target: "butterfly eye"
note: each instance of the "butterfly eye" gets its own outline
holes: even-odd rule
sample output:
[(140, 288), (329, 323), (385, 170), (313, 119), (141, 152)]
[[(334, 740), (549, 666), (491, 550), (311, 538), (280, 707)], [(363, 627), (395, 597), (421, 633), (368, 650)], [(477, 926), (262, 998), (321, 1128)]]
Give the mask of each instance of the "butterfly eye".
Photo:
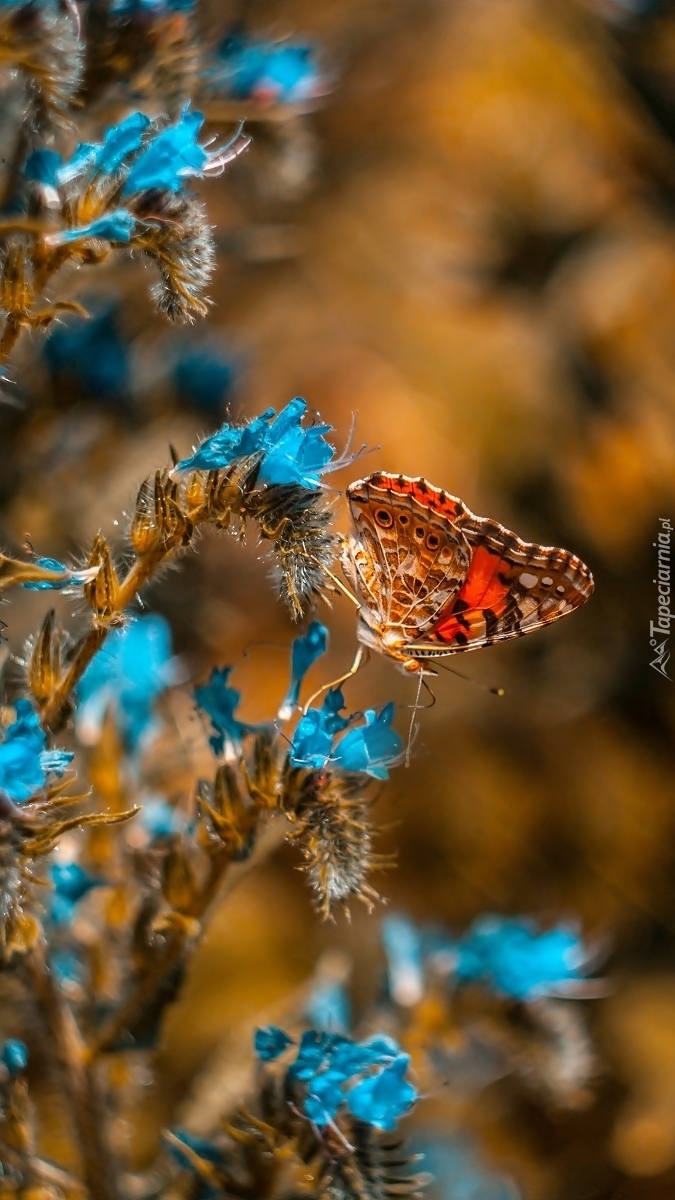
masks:
[(393, 516), (389, 510), (382, 508), (377, 510), (376, 510), (374, 514), (377, 524), (384, 528), (390, 528), (393, 524)]
[(428, 549), (434, 551), (438, 549), (440, 544), (440, 540), (439, 536), (435, 533), (429, 533), (426, 538), (426, 545)]

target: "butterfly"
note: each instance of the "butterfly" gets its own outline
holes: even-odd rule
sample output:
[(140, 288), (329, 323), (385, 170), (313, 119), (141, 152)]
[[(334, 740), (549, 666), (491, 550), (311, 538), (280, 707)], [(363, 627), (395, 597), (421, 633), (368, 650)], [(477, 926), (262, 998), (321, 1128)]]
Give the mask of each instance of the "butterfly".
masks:
[(345, 540), (342, 557), (342, 570), (359, 603), (358, 639), (362, 645), (395, 658), (407, 672), (424, 672), (424, 660), (493, 645), (538, 630), (579, 608), (590, 598), (594, 587), (591, 571), (580, 559), (564, 549), (526, 543), (496, 521), (474, 515), (461, 500), (421, 479), (379, 472), (349, 485), (347, 495), (356, 535)]

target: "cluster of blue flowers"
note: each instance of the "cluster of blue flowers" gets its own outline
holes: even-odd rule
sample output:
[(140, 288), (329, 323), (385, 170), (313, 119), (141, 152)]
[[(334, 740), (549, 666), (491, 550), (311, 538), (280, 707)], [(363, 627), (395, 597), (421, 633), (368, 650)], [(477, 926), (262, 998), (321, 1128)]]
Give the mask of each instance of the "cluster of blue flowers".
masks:
[[(334, 689), (328, 692), (321, 708), (311, 708), (301, 717), (291, 741), (289, 760), (292, 767), (316, 770), (324, 769), (366, 774), (379, 780), (388, 779), (388, 769), (400, 761), (403, 750), (403, 740), (391, 726), (395, 711), (394, 703), (386, 704), (380, 711), (368, 710), (344, 716), (345, 702), (341, 690)], [(240, 693), (228, 685), (232, 667), (214, 669), (207, 683), (195, 690), (196, 703), (208, 716), (213, 729), (210, 742), (216, 754), (221, 754), (226, 745), (237, 750), (246, 734), (258, 732), (262, 727), (241, 722), (235, 714), (241, 698)], [(279, 711), (280, 719), (288, 719), (298, 704), (301, 687), (306, 674), (328, 647), (328, 629), (318, 621), (313, 621), (305, 634), (293, 641), (291, 653), (291, 677), (288, 691)]]
[(3, 730), (0, 742), (0, 789), (12, 802), (20, 804), (43, 792), (50, 775), (62, 776), (73, 757), (72, 753), (61, 750), (47, 750), (46, 737), (36, 713), (28, 699), (19, 699), (15, 706), (15, 720)]
[[(222, 151), (208, 152), (197, 140), (204, 122), (203, 114), (193, 111), (186, 105), (178, 121), (160, 132), (148, 116), (140, 112), (133, 113), (119, 124), (108, 129), (102, 143), (80, 143), (67, 162), (54, 150), (40, 149), (33, 152), (25, 165), (24, 174), (27, 179), (46, 188), (57, 189), (84, 178), (107, 177), (124, 178), (120, 196), (128, 200), (140, 193), (153, 189), (172, 193), (181, 192), (189, 177), (204, 177), (205, 173), (218, 169), (224, 161)], [(138, 218), (125, 207), (119, 207), (104, 214), (87, 225), (50, 235), (52, 243), (57, 244), (95, 238), (127, 244), (135, 232)]]
[[(340, 1112), (345, 1110), (358, 1120), (382, 1130), (393, 1130), (399, 1119), (408, 1112), (418, 1098), (418, 1090), (405, 1078), (411, 1058), (401, 1051), (394, 1039), (380, 1033), (359, 1043), (346, 1036), (309, 1030), (302, 1035), (294, 1061), (288, 1066), (287, 1079), (304, 1085), (303, 1112), (315, 1126), (322, 1127), (333, 1123)], [(258, 1057), (266, 1063), (278, 1059), (294, 1041), (282, 1029), (272, 1026), (256, 1030), (255, 1047)]]
[(404, 916), (392, 915), (383, 920), (383, 942), (387, 960), (389, 991), (395, 1001), (404, 1005), (416, 1003), (423, 995), (425, 966), (432, 961), (445, 970), (456, 985), (480, 982), (498, 995), (525, 1002), (550, 994), (573, 994), (585, 977), (589, 955), (576, 928), (564, 924), (543, 932), (532, 919), (487, 915), (479, 917), (461, 939), (453, 941), (436, 931), (421, 931)]
[[(388, 769), (400, 762), (404, 747), (401, 737), (391, 726), (395, 711), (393, 702), (383, 706), (379, 712), (371, 709), (345, 717), (340, 714), (345, 707), (344, 697), (338, 688), (328, 692), (321, 709), (310, 708), (298, 724), (291, 744), (290, 759), (292, 766), (316, 769), (332, 769), (365, 774), (379, 780), (388, 779)], [(353, 723), (362, 716), (366, 724), (354, 727)]]
[(304, 103), (321, 94), (323, 89), (321, 76), (311, 45), (253, 40), (237, 34), (228, 36), (220, 46), (217, 58), (207, 72), (207, 81), (212, 87), (234, 99), (254, 101), (262, 105)]
[(128, 748), (134, 751), (154, 730), (154, 705), (160, 694), (174, 680), (174, 664), (169, 623), (157, 613), (129, 620), (123, 628), (113, 630), (82, 676), (77, 689), (76, 727), (82, 740), (89, 743), (97, 739), (106, 711), (113, 709), (120, 730)]
[(276, 415), (275, 409), (270, 407), (260, 416), (242, 425), (235, 425), (225, 422), (219, 430), (204, 441), (192, 455), (177, 464), (176, 472), (227, 469), (236, 459), (259, 454), (261, 458), (257, 481), (258, 485), (297, 485), (309, 490), (318, 490), (323, 475), (344, 465), (341, 460), (333, 461), (335, 450), (323, 436), (333, 428), (329, 425), (303, 425), (307, 404), (301, 397), (292, 400)]

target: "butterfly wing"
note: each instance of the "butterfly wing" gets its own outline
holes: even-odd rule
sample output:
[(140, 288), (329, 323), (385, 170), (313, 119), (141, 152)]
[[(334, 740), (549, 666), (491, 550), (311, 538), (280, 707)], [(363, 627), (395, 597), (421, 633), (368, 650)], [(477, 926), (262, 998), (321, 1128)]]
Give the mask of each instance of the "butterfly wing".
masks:
[(351, 543), (350, 577), (364, 602), (367, 623), (386, 642), (394, 629), (404, 635), (403, 651), (413, 657), (432, 657), (480, 648), (536, 631), (582, 606), (592, 594), (594, 584), (590, 570), (580, 559), (563, 549), (524, 542), (499, 523), (473, 514), (460, 500), (420, 479), (377, 473), (350, 486), (347, 493), (357, 536)]
[[(458, 594), (470, 566), (471, 552), (468, 541), (451, 516), (468, 513), (460, 501), (447, 497), (447, 510), (431, 506), (427, 499), (433, 490), (423, 481), (376, 474), (348, 486), (347, 494), (357, 537), (351, 540), (348, 557), (344, 562), (345, 571), (361, 597), (368, 612), (371, 626), (400, 632), (404, 640), (419, 637), (432, 627), (441, 614)], [(389, 485), (392, 480), (399, 482), (398, 488)]]
[(422, 656), (432, 651), (438, 655), (472, 650), (509, 640), (540, 629), (581, 607), (592, 595), (594, 584), (590, 570), (580, 559), (564, 549), (524, 542), (497, 522), (478, 517), (466, 510), (459, 523), (473, 552), (468, 573), (458, 593), (419, 640), (416, 647), (405, 647), (412, 654)]

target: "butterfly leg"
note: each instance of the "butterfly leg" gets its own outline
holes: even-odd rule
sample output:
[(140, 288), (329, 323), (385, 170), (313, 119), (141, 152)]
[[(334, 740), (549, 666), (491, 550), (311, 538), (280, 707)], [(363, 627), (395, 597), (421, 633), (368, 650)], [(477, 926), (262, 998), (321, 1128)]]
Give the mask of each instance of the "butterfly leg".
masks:
[(369, 653), (368, 648), (361, 645), (358, 648), (352, 664), (349, 670), (339, 678), (321, 687), (312, 695), (304, 706), (303, 713), (306, 713), (316, 699), (325, 692), (332, 690), (340, 686), (357, 673), (367, 662), (369, 658)]

